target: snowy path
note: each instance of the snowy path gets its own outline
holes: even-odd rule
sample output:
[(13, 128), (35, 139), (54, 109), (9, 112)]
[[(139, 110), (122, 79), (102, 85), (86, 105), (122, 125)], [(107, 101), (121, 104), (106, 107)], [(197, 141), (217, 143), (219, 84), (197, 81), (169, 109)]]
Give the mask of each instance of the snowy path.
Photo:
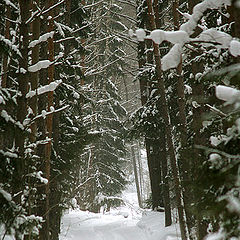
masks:
[(76, 211), (71, 211), (63, 217), (62, 226), (62, 231), (61, 235), (60, 240), (178, 240), (179, 232), (176, 225), (171, 226), (166, 228), (164, 226), (164, 213), (146, 212), (141, 218), (141, 215), (135, 216), (133, 217), (131, 213), (127, 219), (123, 215), (119, 215), (119, 211), (113, 211), (110, 215), (97, 214), (74, 210)]

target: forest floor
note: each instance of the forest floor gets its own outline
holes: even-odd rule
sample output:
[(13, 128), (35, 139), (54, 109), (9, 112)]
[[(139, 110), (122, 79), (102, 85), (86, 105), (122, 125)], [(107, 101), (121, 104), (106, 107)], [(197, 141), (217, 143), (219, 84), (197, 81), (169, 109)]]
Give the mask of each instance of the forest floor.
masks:
[(169, 227), (164, 227), (164, 213), (158, 212), (153, 212), (149, 210), (142, 210), (137, 207), (136, 200), (136, 193), (126, 192), (123, 198), (125, 201), (126, 205), (115, 209), (111, 209), (111, 211), (106, 213), (98, 213), (98, 214), (76, 210), (69, 211), (63, 216), (62, 223), (62, 228), (60, 240), (180, 240), (180, 234), (179, 227), (176, 223)]

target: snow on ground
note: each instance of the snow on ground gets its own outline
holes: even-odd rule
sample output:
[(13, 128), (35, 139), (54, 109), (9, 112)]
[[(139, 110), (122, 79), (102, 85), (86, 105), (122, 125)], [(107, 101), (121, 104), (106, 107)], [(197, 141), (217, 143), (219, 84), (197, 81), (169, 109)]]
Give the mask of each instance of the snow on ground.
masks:
[(126, 218), (122, 215), (120, 210), (118, 215), (116, 210), (109, 214), (96, 214), (77, 210), (73, 210), (64, 215), (62, 222), (62, 230), (60, 240), (180, 240), (180, 233), (179, 229), (176, 224), (166, 228), (164, 226), (164, 213), (145, 211), (147, 212), (143, 212), (142, 217), (139, 215), (140, 219), (134, 218), (130, 216)]
[(176, 224), (166, 228), (164, 226), (164, 213), (157, 212), (153, 212), (149, 210), (143, 210), (138, 208), (136, 198), (136, 193), (131, 191), (133, 189), (129, 188), (123, 194), (123, 199), (126, 205), (115, 209), (111, 209), (111, 211), (104, 214), (100, 213), (97, 214), (85, 211), (75, 210), (71, 210), (64, 215), (62, 221), (62, 229), (60, 237), (60, 240), (180, 240), (180, 231), (178, 225)]

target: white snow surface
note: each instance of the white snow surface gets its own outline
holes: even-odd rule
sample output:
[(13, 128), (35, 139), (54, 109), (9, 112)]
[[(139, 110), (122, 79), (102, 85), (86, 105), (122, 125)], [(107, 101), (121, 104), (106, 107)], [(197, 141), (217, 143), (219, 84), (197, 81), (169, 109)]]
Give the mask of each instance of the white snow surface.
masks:
[[(144, 41), (145, 37), (146, 37), (146, 33), (145, 30), (140, 28), (141, 29), (137, 29), (136, 32), (136, 34), (138, 41)], [(130, 33), (131, 35), (131, 32)]]
[(11, 201), (12, 200), (12, 196), (7, 192), (4, 190), (0, 188), (0, 193), (7, 201)]
[(40, 43), (48, 40), (48, 38), (53, 38), (54, 32), (55, 31), (51, 31), (51, 32), (46, 33), (39, 37), (39, 39), (35, 40), (34, 39), (31, 43), (30, 41), (29, 48), (33, 48), (34, 47), (38, 44)]
[(14, 8), (16, 9), (14, 10), (18, 10), (18, 7), (15, 5), (9, 0), (4, 0), (5, 4)]
[(60, 236), (60, 240), (180, 240), (180, 233), (178, 228), (174, 225), (168, 227), (164, 227), (164, 213), (154, 212), (149, 211), (143, 212), (142, 217), (139, 214), (137, 218), (133, 218), (130, 211), (128, 218), (124, 217), (123, 211), (117, 210), (112, 211), (108, 214), (96, 214), (88, 212), (77, 210), (73, 210), (65, 214), (62, 220), (62, 231)]
[(42, 86), (35, 90), (31, 90), (26, 94), (26, 98), (30, 98), (36, 95), (40, 95), (46, 93), (46, 92), (55, 91), (55, 90), (62, 82), (62, 80), (57, 80), (55, 81), (54, 81), (47, 85)]
[(230, 43), (230, 45), (229, 50), (231, 54), (235, 57), (240, 56), (240, 41), (234, 40), (233, 39)]
[(216, 85), (216, 97), (221, 100), (228, 102), (232, 101), (240, 95), (240, 91), (236, 89), (226, 86), (222, 85), (218, 85), (217, 87)]
[[(215, 46), (215, 47), (220, 48), (229, 48), (232, 38), (232, 36), (228, 34), (217, 30), (213, 28), (209, 29), (208, 29), (202, 32), (197, 39), (197, 40), (205, 42), (210, 42), (217, 43), (220, 44)], [(212, 45), (209, 43), (203, 43), (202, 45), (208, 46)]]
[(147, 210), (139, 209), (137, 205), (137, 197), (136, 193), (128, 190), (123, 193), (122, 198), (127, 205), (112, 210), (104, 214), (99, 212), (98, 214), (85, 211), (75, 210), (71, 210), (64, 215), (62, 219), (62, 225), (61, 229), (60, 240), (180, 240), (180, 231), (178, 225), (174, 224), (168, 227), (164, 227), (164, 213), (160, 212), (154, 212)]
[(179, 63), (180, 63), (182, 58), (182, 54), (183, 50), (182, 49), (182, 45), (179, 44), (175, 44), (170, 50), (162, 59), (162, 70), (165, 71), (169, 69), (178, 67)]
[(42, 60), (40, 61), (35, 64), (28, 67), (28, 71), (31, 72), (36, 72), (42, 69), (48, 68), (52, 63), (51, 61), (47, 60)]
[(147, 37), (153, 40), (156, 44), (160, 44), (164, 41), (167, 41), (173, 43), (171, 44), (183, 43), (187, 42), (189, 40), (189, 36), (186, 32), (181, 30), (179, 31), (165, 31), (156, 29), (150, 33), (150, 37)]

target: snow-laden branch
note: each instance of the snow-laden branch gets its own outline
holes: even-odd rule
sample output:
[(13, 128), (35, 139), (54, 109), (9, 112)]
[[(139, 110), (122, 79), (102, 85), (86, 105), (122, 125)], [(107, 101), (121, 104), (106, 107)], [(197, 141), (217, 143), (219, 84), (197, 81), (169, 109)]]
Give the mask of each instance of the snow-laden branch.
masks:
[(27, 24), (33, 21), (35, 18), (40, 16), (41, 15), (48, 13), (48, 12), (53, 10), (55, 8), (61, 4), (65, 2), (65, 0), (63, 0), (59, 2), (54, 5), (53, 5), (47, 9), (46, 10), (38, 8), (35, 12), (33, 12), (31, 16), (26, 22), (26, 24)]
[(53, 5), (41, 13), (44, 14), (45, 14), (49, 12), (50, 11), (51, 11), (58, 6), (65, 2), (65, 0), (61, 0), (63, 1), (58, 2), (54, 5)]
[(6, 110), (2, 110), (0, 116), (5, 119), (6, 122), (10, 122), (17, 126), (18, 127), (22, 130), (24, 130), (24, 128), (23, 124), (22, 124), (18, 121), (16, 121), (8, 114)]
[(7, 192), (1, 188), (0, 189), (0, 193), (8, 202), (12, 201), (12, 197), (10, 193)]
[(47, 85), (42, 86), (36, 89), (37, 90), (33, 90), (29, 91), (26, 95), (26, 98), (30, 98), (36, 95), (40, 95), (46, 93), (46, 92), (55, 91), (55, 90), (62, 82), (62, 80), (57, 80), (55, 81), (54, 81)]
[(11, 151), (6, 151), (6, 152), (2, 150), (0, 150), (0, 154), (1, 154), (6, 157), (13, 158), (18, 158), (18, 155), (15, 153), (9, 152)]
[(15, 10), (19, 11), (19, 8), (13, 3), (9, 0), (3, 0), (5, 3), (7, 5), (14, 8)]
[(30, 126), (31, 124), (31, 123), (40, 118), (41, 118), (45, 119), (48, 115), (62, 111), (69, 107), (69, 105), (66, 105), (58, 109), (54, 109), (54, 107), (52, 106), (50, 107), (50, 111), (42, 110), (42, 113), (33, 118), (29, 123)]
[(231, 0), (204, 0), (204, 1), (196, 5), (193, 9), (193, 13), (192, 15), (188, 15), (189, 19), (187, 22), (181, 25), (180, 30), (182, 30), (189, 34), (189, 36), (193, 34), (195, 29), (196, 28), (199, 21), (203, 16), (205, 11), (206, 12), (209, 9), (218, 9), (225, 5), (226, 6), (231, 6)]
[(11, 41), (0, 34), (0, 41), (5, 43), (9, 48), (11, 50), (17, 53), (17, 56), (18, 54), (21, 58), (22, 56), (18, 48), (18, 46), (14, 45)]
[(27, 176), (37, 178), (35, 179), (39, 179), (41, 183), (47, 184), (48, 183), (48, 179), (43, 177), (42, 174), (43, 176), (43, 172), (41, 171), (37, 171), (39, 172), (35, 172), (33, 173), (27, 174)]
[[(194, 33), (196, 27), (206, 11), (209, 9), (218, 9), (224, 6), (231, 6), (231, 0), (206, 0), (196, 5), (193, 9), (193, 15), (187, 15), (187, 22), (181, 25), (179, 31), (165, 31), (157, 29), (151, 32), (150, 35), (146, 36), (146, 32), (142, 29), (138, 29), (135, 34), (139, 42), (140, 41), (144, 41), (145, 39), (149, 39), (153, 40), (156, 44), (160, 44), (164, 41), (170, 42), (174, 45), (167, 54), (163, 57), (162, 62), (162, 70), (165, 71), (172, 68), (176, 68), (179, 64), (182, 58), (183, 48), (186, 43), (190, 43), (196, 41), (200, 42), (205, 46), (210, 46), (213, 44), (218, 48), (223, 48), (228, 49), (231, 54), (235, 57), (240, 56), (240, 43), (238, 39), (233, 39), (231, 35), (215, 29), (210, 29), (204, 30), (197, 38), (193, 38), (189, 37)], [(134, 36), (133, 30), (129, 30), (129, 36)]]
[(54, 32), (55, 31), (51, 31), (51, 32), (46, 33), (41, 36), (40, 36), (38, 40), (33, 40), (31, 43), (30, 41), (29, 48), (33, 48), (34, 47), (38, 44), (40, 43), (48, 40), (48, 38), (53, 38)]
[(235, 107), (237, 107), (239, 106), (240, 98), (240, 91), (234, 88), (229, 87), (227, 86), (220, 85), (216, 86), (216, 97), (221, 100), (225, 101), (225, 105), (234, 104), (235, 104)]

